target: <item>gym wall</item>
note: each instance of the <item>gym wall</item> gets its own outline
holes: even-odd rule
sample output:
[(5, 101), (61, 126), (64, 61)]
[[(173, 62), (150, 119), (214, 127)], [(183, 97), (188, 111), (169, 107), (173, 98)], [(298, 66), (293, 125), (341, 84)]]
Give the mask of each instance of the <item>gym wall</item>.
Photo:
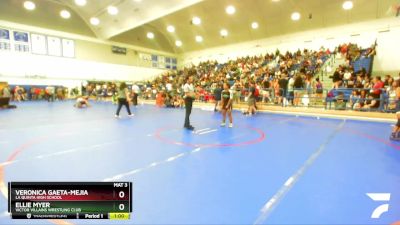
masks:
[[(6, 81), (12, 84), (49, 84), (70, 86), (85, 80), (131, 81), (145, 80), (150, 79), (164, 72), (165, 70), (155, 68), (151, 68), (151, 62), (140, 59), (140, 53), (153, 54), (157, 54), (174, 57), (177, 57), (170, 53), (157, 51), (129, 45), (105, 41), (85, 36), (73, 34), (8, 22), (9, 21), (0, 21), (0, 27), (12, 30), (17, 30), (75, 40), (75, 57), (71, 58), (59, 57), (29, 53), (23, 53), (12, 51), (0, 51), (0, 81)], [(119, 46), (127, 49), (127, 55), (122, 55), (114, 54), (111, 50), (112, 46)]]
[(182, 55), (183, 60), (181, 60), (184, 65), (197, 64), (202, 61), (211, 60), (217, 60), (221, 63), (238, 57), (258, 55), (267, 53), (274, 53), (278, 48), (281, 52), (290, 51), (294, 51), (306, 48), (314, 50), (318, 50), (323, 46), (332, 50), (340, 44), (351, 42), (360, 45), (365, 48), (369, 47), (377, 40), (378, 44), (377, 51), (377, 55), (374, 60), (373, 73), (382, 75), (388, 73), (396, 76), (400, 70), (400, 64), (396, 62), (400, 48), (398, 42), (400, 35), (400, 18), (387, 18), (367, 22), (350, 24), (342, 26), (325, 28), (275, 37), (230, 45), (198, 51), (186, 53)]

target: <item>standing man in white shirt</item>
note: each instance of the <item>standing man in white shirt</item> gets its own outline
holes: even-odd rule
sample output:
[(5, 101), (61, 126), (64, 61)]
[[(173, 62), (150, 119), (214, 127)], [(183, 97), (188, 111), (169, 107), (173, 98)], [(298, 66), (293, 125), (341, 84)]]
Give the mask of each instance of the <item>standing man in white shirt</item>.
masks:
[(288, 100), (291, 104), (292, 105), (293, 105), (294, 97), (294, 84), (295, 80), (293, 75), (289, 80), (288, 83)]
[(140, 92), (140, 90), (139, 86), (135, 83), (132, 87), (132, 93), (133, 97), (132, 102), (133, 100), (133, 106), (137, 106), (138, 104), (138, 96)]
[(191, 76), (189, 76), (184, 86), (183, 87), (185, 103), (186, 112), (185, 113), (185, 119), (184, 128), (188, 129), (189, 130), (194, 130), (194, 128), (191, 124), (190, 126), (190, 116), (192, 109), (193, 102), (195, 98), (195, 95), (193, 83), (193, 77)]
[(166, 85), (167, 92), (171, 92), (172, 90), (172, 85), (170, 81), (168, 81), (168, 83)]

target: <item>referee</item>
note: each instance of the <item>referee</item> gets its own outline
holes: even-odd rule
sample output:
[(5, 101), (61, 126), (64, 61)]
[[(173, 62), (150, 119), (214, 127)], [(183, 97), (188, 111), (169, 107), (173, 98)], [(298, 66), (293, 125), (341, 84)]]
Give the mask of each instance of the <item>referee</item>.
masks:
[(190, 116), (192, 109), (193, 102), (195, 98), (195, 96), (193, 84), (193, 77), (191, 76), (190, 75), (187, 79), (186, 83), (183, 88), (183, 90), (185, 94), (184, 96), (185, 100), (185, 119), (184, 128), (188, 129), (189, 130), (194, 130), (194, 127), (190, 125)]

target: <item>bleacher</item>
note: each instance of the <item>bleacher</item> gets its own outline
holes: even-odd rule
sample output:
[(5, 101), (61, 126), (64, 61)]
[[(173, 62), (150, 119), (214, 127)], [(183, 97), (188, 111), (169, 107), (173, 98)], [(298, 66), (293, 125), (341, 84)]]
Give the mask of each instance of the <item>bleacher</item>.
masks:
[(362, 57), (353, 62), (352, 63), (353, 68), (354, 66), (354, 71), (358, 71), (362, 70), (363, 67), (370, 75), (372, 71), (373, 61), (374, 57), (372, 56), (370, 57)]

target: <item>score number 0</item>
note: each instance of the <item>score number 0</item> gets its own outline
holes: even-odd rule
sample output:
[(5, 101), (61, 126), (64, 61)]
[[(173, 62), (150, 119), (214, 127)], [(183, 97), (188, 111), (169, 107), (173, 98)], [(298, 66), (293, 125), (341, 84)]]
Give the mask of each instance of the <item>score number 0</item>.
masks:
[[(119, 198), (123, 199), (125, 196), (125, 192), (124, 191), (120, 191), (118, 195), (119, 197)], [(119, 204), (119, 210), (122, 211), (125, 209), (125, 205), (123, 204)]]

